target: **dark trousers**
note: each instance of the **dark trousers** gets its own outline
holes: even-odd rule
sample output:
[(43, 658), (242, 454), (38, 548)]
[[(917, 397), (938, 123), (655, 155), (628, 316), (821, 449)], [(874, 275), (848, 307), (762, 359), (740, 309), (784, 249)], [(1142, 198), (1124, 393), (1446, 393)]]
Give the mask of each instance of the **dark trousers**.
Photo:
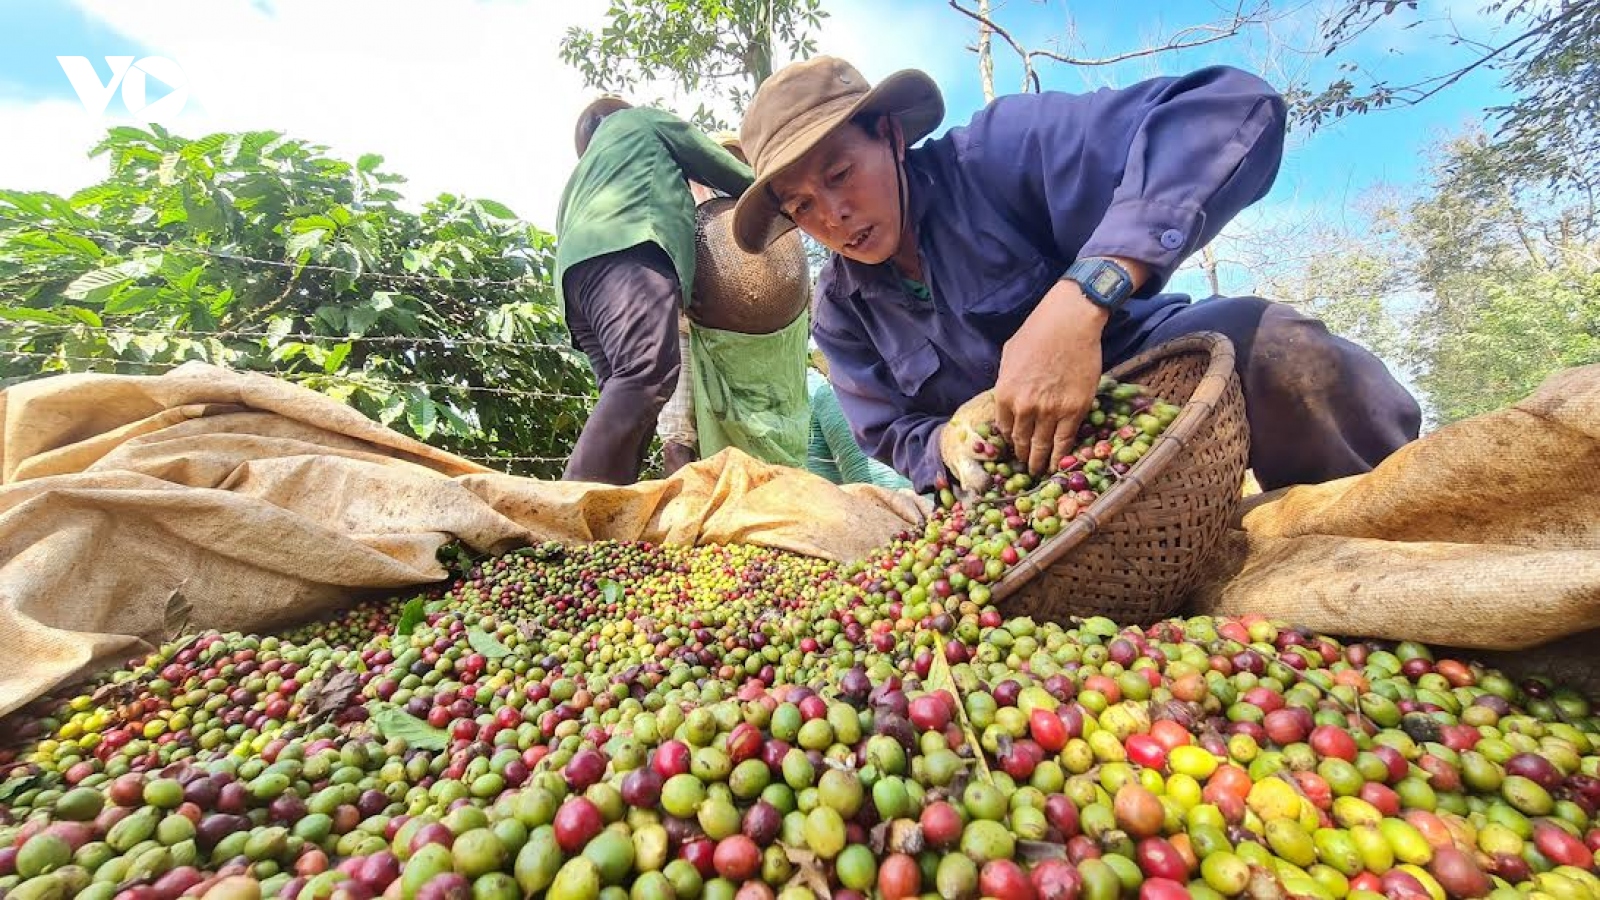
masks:
[(1225, 334), (1234, 345), (1251, 435), (1250, 464), (1263, 491), (1296, 484), (1318, 483), (1369, 471), (1401, 446), (1419, 437), (1421, 407), (1374, 354), (1345, 339), (1331, 334), (1321, 322), (1285, 305), (1253, 297), (1215, 298), (1171, 308), (1131, 346), (1105, 361), (1107, 369), (1142, 351), (1183, 335), (1209, 330)]
[(669, 257), (657, 244), (647, 243), (576, 264), (566, 272), (563, 287), (567, 323), (575, 346), (589, 357), (599, 388), (599, 398), (583, 428), (562, 479), (628, 485), (638, 479), (660, 412), (674, 391), (681, 366), (678, 336), (678, 312), (682, 299), (680, 281)]

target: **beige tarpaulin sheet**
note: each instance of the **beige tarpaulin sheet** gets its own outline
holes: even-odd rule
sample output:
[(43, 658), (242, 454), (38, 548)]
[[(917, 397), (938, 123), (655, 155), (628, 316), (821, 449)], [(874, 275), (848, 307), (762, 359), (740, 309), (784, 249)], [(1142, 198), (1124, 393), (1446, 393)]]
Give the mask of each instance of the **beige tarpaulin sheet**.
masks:
[(1193, 598), (1196, 608), (1226, 613), (1259, 612), (1329, 633), (1414, 640), (1461, 648), (1538, 651), (1482, 655), (1488, 660), (1526, 671), (1553, 668), (1600, 691), (1600, 624), (1600, 365), (1557, 372), (1529, 397), (1511, 407), (1448, 426), (1402, 449), (1371, 473), (1320, 485), (1297, 487), (1249, 501), (1207, 584)]
[[(364, 589), (393, 590), (444, 577), (434, 552), (454, 536), (478, 550), (500, 551), (534, 541), (627, 538), (688, 543), (751, 542), (837, 559), (856, 558), (921, 515), (911, 497), (861, 485), (842, 489), (807, 473), (768, 467), (731, 449), (662, 481), (621, 488), (540, 482), (500, 475), (398, 435), (330, 399), (270, 378), (191, 364), (163, 377), (65, 375), (10, 388), (0, 400), (0, 714), (77, 674), (136, 653), (181, 625), (263, 631), (310, 617)], [(1411, 639), (1472, 648), (1520, 649), (1568, 636), (1535, 652), (1487, 655), (1498, 665), (1557, 670), (1600, 691), (1600, 456), (1599, 366), (1562, 373), (1515, 407), (1442, 429), (1405, 449), (1370, 474), (1254, 499), (1194, 601), (1200, 610), (1264, 613), (1333, 634)]]
[(191, 363), (161, 377), (65, 375), (14, 386), (0, 397), (0, 715), (76, 675), (146, 651), (143, 641), (160, 641), (178, 627), (267, 630), (312, 617), (363, 589), (392, 590), (444, 578), (435, 552), (453, 537), (480, 551), (504, 551), (543, 540), (577, 542), (608, 538), (683, 543), (753, 543), (839, 560), (857, 558), (922, 517), (914, 496), (862, 485), (841, 488), (803, 471), (768, 466), (733, 449), (684, 469), (669, 479), (622, 488), (539, 481), (502, 475), (399, 435), (326, 396), (271, 378)]

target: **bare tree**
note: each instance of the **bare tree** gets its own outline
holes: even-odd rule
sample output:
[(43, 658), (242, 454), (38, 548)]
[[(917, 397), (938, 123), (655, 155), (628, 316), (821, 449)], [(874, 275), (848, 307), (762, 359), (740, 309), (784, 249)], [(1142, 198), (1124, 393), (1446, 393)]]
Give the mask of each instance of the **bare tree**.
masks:
[(979, 43), (975, 49), (979, 56), (980, 76), (986, 78), (986, 97), (992, 94), (992, 57), (989, 50), (991, 36), (998, 36), (1016, 53), (1023, 67), (1023, 91), (1040, 91), (1042, 87), (1036, 64), (1042, 60), (1075, 67), (1097, 68), (1171, 52), (1201, 47), (1227, 40), (1273, 19), (1270, 0), (1238, 0), (1232, 13), (1216, 21), (1186, 26), (1145, 46), (1104, 56), (1084, 56), (1059, 48), (1027, 46), (1005, 27), (996, 21), (988, 0), (976, 0), (976, 7), (964, 5), (962, 0), (948, 0), (950, 7), (979, 24)]
[(993, 28), (988, 24), (990, 13), (990, 0), (979, 0), (978, 11), (980, 16), (979, 35), (976, 50), (981, 83), (986, 104), (995, 99), (992, 48), (992, 40)]

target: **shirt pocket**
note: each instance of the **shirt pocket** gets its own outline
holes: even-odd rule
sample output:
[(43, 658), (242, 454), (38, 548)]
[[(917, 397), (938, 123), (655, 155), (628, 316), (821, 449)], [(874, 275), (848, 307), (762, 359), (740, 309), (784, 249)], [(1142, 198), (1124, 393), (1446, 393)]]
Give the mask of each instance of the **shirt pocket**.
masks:
[(915, 342), (887, 361), (890, 377), (899, 391), (908, 398), (917, 398), (940, 369), (941, 362), (936, 349), (931, 342), (923, 340)]
[(1057, 262), (1044, 258), (1036, 258), (1009, 277), (995, 278), (986, 285), (983, 294), (970, 304), (966, 311), (980, 331), (995, 342), (1003, 345), (1021, 326), (1053, 284), (1060, 271)]

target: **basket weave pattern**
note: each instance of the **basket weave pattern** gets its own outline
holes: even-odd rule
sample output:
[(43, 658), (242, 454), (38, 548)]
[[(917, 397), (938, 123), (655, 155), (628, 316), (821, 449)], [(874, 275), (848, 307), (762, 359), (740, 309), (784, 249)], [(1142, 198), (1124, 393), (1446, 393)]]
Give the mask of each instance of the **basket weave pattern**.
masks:
[(731, 232), (734, 199), (717, 196), (696, 206), (696, 268), (690, 317), (698, 324), (719, 330), (753, 334), (771, 334), (793, 323), (810, 301), (809, 269), (799, 231), (788, 232), (760, 254), (748, 254), (736, 245)]
[(1057, 535), (1016, 566), (993, 590), (993, 601), (1005, 601), (1006, 615), (1027, 615), (1056, 621), (1102, 614), (1124, 625), (1152, 623), (1174, 613), (1193, 584), (1208, 554), (1215, 549), (1240, 501), (1249, 448), (1249, 432), (1231, 344), (1223, 335), (1208, 332), (1182, 337), (1152, 349), (1110, 371), (1117, 380), (1141, 384), (1168, 402), (1182, 403), (1182, 411), (1131, 471)]

